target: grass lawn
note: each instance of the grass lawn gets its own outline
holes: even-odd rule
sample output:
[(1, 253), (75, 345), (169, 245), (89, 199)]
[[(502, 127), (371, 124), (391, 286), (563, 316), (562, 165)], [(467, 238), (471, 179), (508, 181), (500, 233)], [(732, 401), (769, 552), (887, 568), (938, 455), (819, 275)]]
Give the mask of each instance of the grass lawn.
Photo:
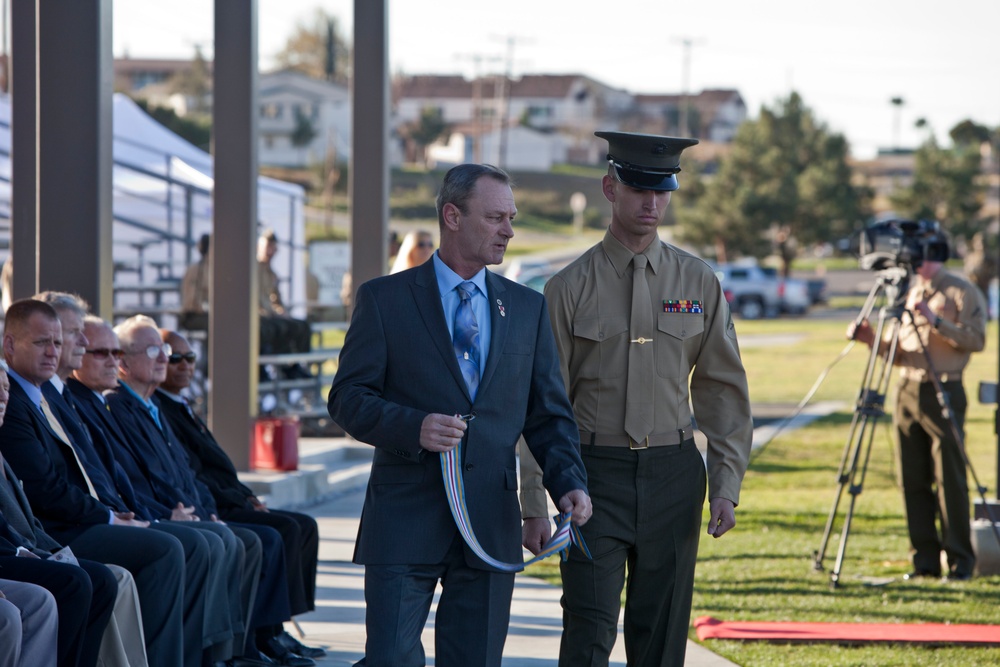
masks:
[[(901, 496), (895, 485), (891, 426), (892, 390), (886, 416), (877, 423), (862, 491), (857, 498), (838, 589), (831, 588), (829, 575), (840, 547), (840, 531), (851, 496), (844, 490), (824, 562), (826, 572), (814, 571), (814, 551), (820, 547), (827, 518), (837, 494), (837, 475), (847, 443), (855, 399), (863, 379), (868, 350), (859, 344), (834, 365), (847, 344), (843, 337), (849, 313), (842, 319), (737, 321), (753, 402), (788, 405), (789, 413), (828, 366), (833, 366), (812, 401), (843, 401), (844, 408), (799, 430), (783, 432), (755, 455), (744, 481), (736, 528), (720, 540), (702, 538), (692, 618), (710, 615), (722, 620), (868, 622), (1000, 623), (1000, 576), (976, 578), (967, 583), (905, 582), (901, 576), (910, 570)], [(955, 647), (792, 645), (711, 640), (705, 646), (737, 664), (748, 666), (827, 665), (980, 665), (1000, 663), (999, 649)], [(995, 406), (980, 405), (976, 399), (979, 380), (997, 380), (997, 324), (990, 325), (986, 351), (974, 356), (964, 382), (971, 401), (967, 422), (967, 451), (988, 498), (996, 498), (997, 439), (993, 429)], [(534, 566), (530, 573), (559, 580), (556, 563)], [(761, 345), (765, 337), (778, 335), (786, 342), (778, 347)]]

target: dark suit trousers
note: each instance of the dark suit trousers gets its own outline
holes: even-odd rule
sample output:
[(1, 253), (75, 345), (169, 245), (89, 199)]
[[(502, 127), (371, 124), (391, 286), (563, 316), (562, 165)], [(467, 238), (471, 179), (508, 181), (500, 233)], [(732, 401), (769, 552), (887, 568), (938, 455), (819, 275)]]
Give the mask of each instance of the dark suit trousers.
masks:
[(80, 568), (33, 558), (6, 556), (0, 558), (0, 570), (6, 578), (38, 585), (51, 592), (56, 601), (59, 617), (57, 649), (57, 661), (59, 665), (79, 665), (83, 667), (92, 667), (96, 665), (101, 641), (115, 604), (117, 593), (117, 584), (113, 574), (103, 564), (79, 558)]
[(315, 607), (315, 597), (319, 539), (317, 523), (313, 517), (301, 513), (279, 510), (264, 512), (241, 508), (223, 511), (223, 519), (244, 524), (254, 524), (267, 526), (279, 532), (284, 548), (284, 557), (291, 616), (313, 611)]
[[(209, 584), (210, 569), (213, 558), (210, 543), (201, 532), (190, 527), (184, 522), (159, 521), (150, 524), (150, 530), (176, 538), (182, 547), (184, 562), (183, 595), (183, 663), (185, 667), (200, 666), (202, 659), (202, 639), (204, 631), (207, 600), (211, 597), (213, 601), (217, 599), (217, 594), (209, 595), (208, 591), (219, 584)], [(211, 613), (219, 614), (219, 609), (212, 607)], [(147, 651), (152, 661), (152, 654)], [(147, 648), (149, 643), (147, 634)]]
[(664, 667), (683, 664), (690, 621), (695, 566), (706, 486), (705, 465), (692, 439), (678, 447), (659, 447), (636, 451), (625, 448), (583, 446), (580, 451), (588, 472), (588, 485), (595, 513), (580, 530), (594, 558), (590, 561), (575, 548), (561, 565), (563, 585), (563, 630), (559, 667), (577, 667), (583, 665), (607, 665), (616, 638), (622, 591), (628, 573), (623, 636), (630, 667)]
[(182, 609), (185, 570), (183, 549), (177, 539), (153, 530), (124, 526), (99, 525), (89, 528), (72, 541), (69, 545), (77, 557), (115, 564), (125, 568), (133, 575), (141, 604), (144, 635), (151, 666), (178, 667), (182, 664), (184, 641)]
[(366, 657), (357, 664), (366, 667), (416, 667), (425, 665), (425, 656), (421, 641), (421, 634), (428, 616), (437, 582), (441, 580), (442, 592), (436, 612), (435, 631), (435, 666), (440, 667), (499, 667), (509, 623), (514, 574), (472, 569), (466, 563), (462, 537), (457, 534), (442, 563), (434, 565), (365, 565), (366, 634)]
[[(204, 537), (212, 546), (213, 556), (209, 572), (209, 585), (202, 640), (202, 648), (208, 648), (222, 644), (221, 653), (231, 652), (234, 635), (242, 633), (242, 619), (240, 593), (245, 557), (245, 548), (242, 541), (226, 526), (209, 521), (184, 522), (183, 524), (202, 532)], [(213, 659), (223, 659), (216, 654)]]

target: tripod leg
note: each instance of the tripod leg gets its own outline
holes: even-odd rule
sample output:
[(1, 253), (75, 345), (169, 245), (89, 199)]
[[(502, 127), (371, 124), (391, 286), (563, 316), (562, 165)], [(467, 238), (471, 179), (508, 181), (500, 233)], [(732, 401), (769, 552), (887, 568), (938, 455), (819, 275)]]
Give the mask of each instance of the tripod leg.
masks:
[[(831, 574), (831, 583), (835, 588), (838, 584), (857, 497), (862, 491), (870, 455), (874, 431), (878, 420), (884, 413), (885, 390), (888, 385), (891, 374), (891, 361), (898, 335), (898, 321), (895, 321), (891, 331), (890, 343), (886, 349), (884, 359), (880, 353), (880, 347), (877, 343), (872, 347), (855, 410), (849, 437), (842, 460), (839, 474), (837, 495), (829, 514), (820, 549), (814, 554), (814, 570), (823, 571), (822, 563), (831, 534), (844, 488), (848, 488), (851, 499), (848, 506), (834, 570)], [(875, 335), (876, 342), (883, 339), (886, 317), (886, 309), (882, 309)]]

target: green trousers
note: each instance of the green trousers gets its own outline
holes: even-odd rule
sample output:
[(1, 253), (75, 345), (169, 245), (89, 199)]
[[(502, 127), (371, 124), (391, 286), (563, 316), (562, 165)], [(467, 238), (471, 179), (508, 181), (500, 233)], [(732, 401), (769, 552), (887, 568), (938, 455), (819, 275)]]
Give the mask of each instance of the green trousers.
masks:
[[(960, 575), (972, 575), (975, 559), (971, 543), (969, 496), (966, 468), (960, 442), (956, 442), (950, 422), (944, 417), (932, 383), (901, 380), (897, 392), (894, 422), (897, 432), (897, 469), (903, 496), (914, 569), (935, 574), (941, 572), (941, 551), (946, 554), (949, 572)], [(963, 434), (967, 400), (961, 381), (943, 383), (959, 432)], [(936, 524), (939, 517), (940, 532)]]
[(683, 666), (690, 619), (695, 566), (706, 487), (706, 473), (702, 457), (691, 439), (680, 446), (660, 447), (634, 451), (624, 448), (583, 446), (581, 454), (588, 473), (588, 485), (595, 513), (581, 530), (594, 558), (589, 560), (574, 549), (561, 567), (563, 586), (563, 629), (559, 667), (606, 667), (617, 636), (622, 591), (627, 582), (624, 624), (624, 638), (629, 667)]

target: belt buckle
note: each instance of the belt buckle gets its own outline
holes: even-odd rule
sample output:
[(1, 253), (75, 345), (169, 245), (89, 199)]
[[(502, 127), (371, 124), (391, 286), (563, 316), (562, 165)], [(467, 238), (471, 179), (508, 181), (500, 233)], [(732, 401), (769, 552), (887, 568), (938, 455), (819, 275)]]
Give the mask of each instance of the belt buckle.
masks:
[(647, 435), (642, 442), (638, 442), (634, 440), (631, 436), (628, 436), (630, 450), (637, 450), (648, 449), (649, 445), (649, 436)]

